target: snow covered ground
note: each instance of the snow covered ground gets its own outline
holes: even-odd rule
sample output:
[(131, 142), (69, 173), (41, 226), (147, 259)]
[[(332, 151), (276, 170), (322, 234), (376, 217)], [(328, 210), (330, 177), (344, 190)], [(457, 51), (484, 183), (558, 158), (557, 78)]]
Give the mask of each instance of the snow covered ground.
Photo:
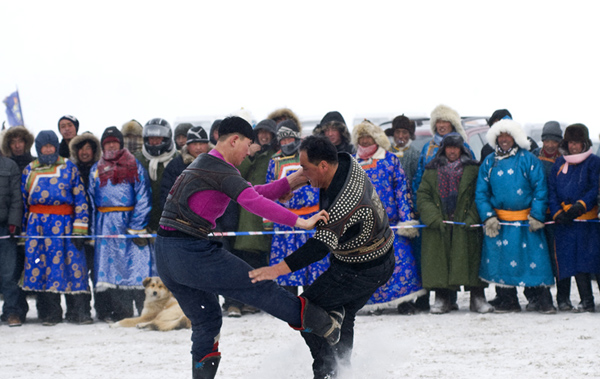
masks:
[[(352, 372), (344, 373), (343, 378), (567, 378), (600, 377), (599, 353), (600, 341), (600, 314), (559, 313), (551, 316), (527, 312), (508, 314), (476, 314), (468, 311), (469, 293), (458, 293), (459, 311), (444, 315), (423, 314), (403, 316), (391, 311), (379, 316), (359, 316), (357, 320)], [(51, 327), (42, 326), (36, 318), (34, 300), (30, 300), (31, 309), (26, 325), (10, 328), (6, 324), (0, 325), (0, 379), (60, 378), (120, 378), (135, 379), (158, 378), (191, 378), (190, 330), (162, 332), (120, 328), (115, 329), (102, 322), (82, 326), (64, 323)], [(223, 356), (217, 377), (226, 379), (312, 378), (310, 354), (301, 337), (284, 323), (264, 313), (234, 319), (224, 317), (220, 347)], [(577, 291), (573, 282), (572, 301), (578, 303)], [(487, 299), (493, 298), (493, 287), (486, 290)], [(523, 309), (527, 301), (518, 290)], [(594, 281), (595, 298), (600, 298)]]

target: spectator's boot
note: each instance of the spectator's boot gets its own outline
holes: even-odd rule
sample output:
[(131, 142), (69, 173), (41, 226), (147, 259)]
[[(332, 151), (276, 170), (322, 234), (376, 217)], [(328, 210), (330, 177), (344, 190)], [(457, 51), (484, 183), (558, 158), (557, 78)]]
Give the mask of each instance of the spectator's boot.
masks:
[(590, 278), (590, 274), (577, 274), (575, 277), (578, 289), (580, 296), (580, 303), (573, 311), (577, 313), (590, 312), (595, 312), (595, 308), (594, 299), (592, 291), (592, 287)]
[(451, 292), (454, 292), (447, 289), (435, 289), (435, 299), (434, 303), (431, 307), (430, 312), (432, 314), (440, 314), (449, 313), (451, 310)]
[(485, 298), (484, 287), (470, 287), (470, 311), (480, 313), (489, 313), (494, 311), (494, 307), (487, 302)]
[(301, 322), (302, 324), (300, 328), (290, 325), (294, 329), (315, 334), (326, 339), (329, 345), (334, 345), (339, 342), (341, 335), (341, 326), (345, 315), (345, 311), (343, 307), (328, 312), (321, 308), (310, 303), (305, 297), (298, 296), (302, 303), (301, 318)]
[(211, 379), (215, 378), (216, 374), (221, 358), (220, 353), (212, 353), (204, 357), (200, 362), (193, 361), (193, 379)]
[(539, 287), (538, 306), (537, 312), (545, 314), (557, 314), (557, 309), (553, 306), (552, 296), (550, 292), (549, 287)]
[(557, 284), (557, 294), (556, 298), (559, 311), (572, 311), (573, 307), (570, 300), (571, 284), (571, 276), (558, 281)]

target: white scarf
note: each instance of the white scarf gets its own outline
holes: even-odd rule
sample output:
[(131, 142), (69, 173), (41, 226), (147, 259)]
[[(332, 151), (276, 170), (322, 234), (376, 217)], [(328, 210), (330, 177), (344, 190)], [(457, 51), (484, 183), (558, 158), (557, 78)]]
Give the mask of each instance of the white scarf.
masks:
[(166, 167), (173, 157), (176, 154), (177, 150), (173, 148), (172, 150), (164, 153), (158, 156), (153, 156), (148, 153), (145, 146), (143, 146), (142, 151), (143, 155), (149, 162), (149, 170), (148, 168), (150, 178), (153, 182), (157, 180), (157, 171), (159, 163), (164, 163), (164, 167)]

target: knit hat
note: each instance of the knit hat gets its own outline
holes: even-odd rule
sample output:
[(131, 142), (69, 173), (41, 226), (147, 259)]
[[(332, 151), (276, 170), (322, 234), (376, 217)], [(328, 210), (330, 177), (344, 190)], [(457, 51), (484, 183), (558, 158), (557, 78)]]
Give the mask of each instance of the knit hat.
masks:
[(219, 136), (227, 135), (234, 133), (238, 133), (249, 139), (254, 140), (254, 133), (252, 127), (249, 122), (242, 118), (237, 116), (230, 116), (223, 119), (218, 127), (218, 132)]
[(549, 121), (544, 124), (541, 137), (542, 141), (548, 140), (552, 140), (558, 142), (562, 141), (562, 131), (559, 123), (555, 121)]
[(492, 115), (489, 119), (488, 121), (488, 125), (491, 126), (496, 122), (502, 119), (512, 119), (512, 116), (510, 112), (506, 109), (499, 109), (495, 111), (494, 111)]
[(181, 123), (177, 125), (174, 132), (174, 136), (175, 138), (180, 135), (187, 136), (188, 131), (194, 126), (190, 123)]
[(567, 127), (564, 133), (564, 137), (558, 148), (568, 152), (568, 142), (582, 142), (584, 146), (583, 151), (587, 151), (592, 146), (592, 142), (589, 138), (589, 133), (588, 129), (585, 125), (580, 123), (576, 123), (571, 125)]
[[(39, 132), (35, 139), (35, 145), (39, 161), (43, 164), (54, 164), (58, 158), (59, 141), (57, 135), (51, 130), (44, 130)], [(48, 144), (52, 144), (55, 148), (55, 154), (48, 154), (44, 155), (41, 151), (43, 147)]]
[(410, 134), (410, 139), (415, 141), (415, 123), (407, 117), (403, 115), (401, 115), (394, 118), (392, 122), (391, 134), (392, 136), (395, 131), (399, 129), (403, 129), (407, 130)]
[(71, 115), (63, 115), (58, 121), (58, 127), (60, 132), (60, 121), (62, 121), (64, 119), (71, 121), (74, 125), (76, 129), (77, 133), (79, 129), (79, 123), (78, 119)]
[(111, 126), (111, 127), (106, 128), (102, 135), (101, 140), (101, 144), (103, 148), (105, 144), (105, 143), (117, 141), (120, 145), (121, 150), (124, 146), (123, 135), (119, 129), (115, 126)]
[(205, 130), (200, 126), (194, 126), (188, 130), (186, 138), (187, 136), (186, 144), (194, 143), (195, 142), (208, 143), (209, 141), (208, 136)]
[(301, 139), (301, 134), (299, 128), (293, 120), (289, 119), (281, 122), (277, 125), (277, 138), (278, 142), (286, 138), (291, 137), (297, 139)]

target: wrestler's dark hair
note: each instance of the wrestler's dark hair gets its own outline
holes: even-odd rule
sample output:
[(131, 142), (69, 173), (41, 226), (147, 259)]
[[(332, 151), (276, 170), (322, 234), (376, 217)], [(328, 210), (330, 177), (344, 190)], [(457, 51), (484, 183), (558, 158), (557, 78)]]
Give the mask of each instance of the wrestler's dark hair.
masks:
[(299, 150), (306, 152), (309, 162), (316, 165), (321, 161), (325, 161), (328, 163), (334, 164), (338, 162), (337, 148), (331, 143), (329, 139), (323, 136), (317, 136), (313, 135), (305, 138), (301, 143)]

